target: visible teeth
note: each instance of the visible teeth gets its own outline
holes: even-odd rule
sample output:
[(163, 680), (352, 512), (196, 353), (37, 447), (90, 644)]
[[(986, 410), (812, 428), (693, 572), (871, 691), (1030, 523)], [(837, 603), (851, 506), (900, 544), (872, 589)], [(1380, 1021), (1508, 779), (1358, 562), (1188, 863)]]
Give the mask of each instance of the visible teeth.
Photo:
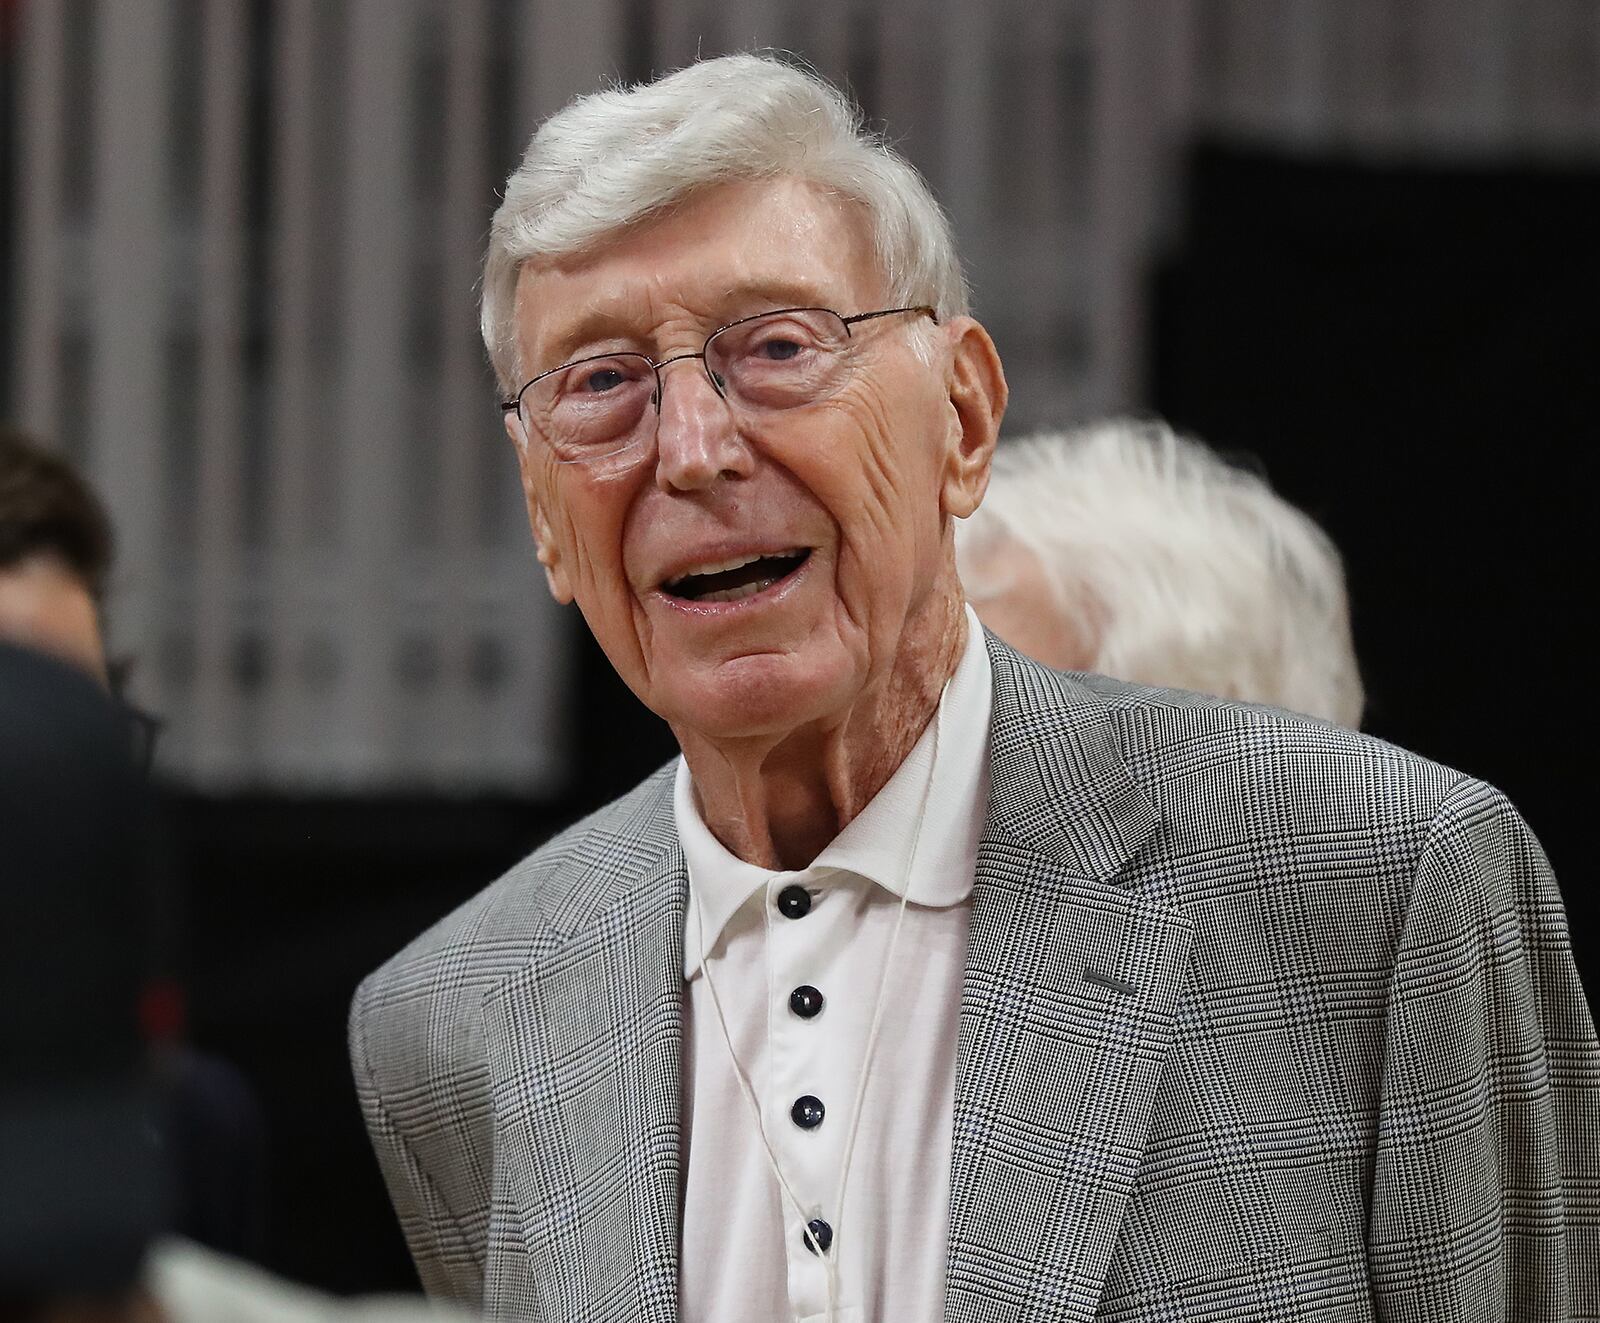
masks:
[(764, 579), (739, 587), (705, 594), (696, 600), (703, 602), (731, 602), (751, 596), (771, 586), (773, 579)]
[[(796, 557), (803, 554), (803, 549), (796, 548), (784, 551), (771, 553), (758, 553), (737, 557), (719, 562), (708, 562), (695, 565), (666, 582), (666, 587), (670, 591), (680, 586), (690, 578), (735, 570), (767, 557), (778, 558)], [(724, 600), (720, 594), (712, 594), (700, 600)]]
[(752, 563), (762, 558), (760, 554), (746, 555), (721, 562), (709, 562), (692, 567), (684, 576), (710, 574), (731, 571)]

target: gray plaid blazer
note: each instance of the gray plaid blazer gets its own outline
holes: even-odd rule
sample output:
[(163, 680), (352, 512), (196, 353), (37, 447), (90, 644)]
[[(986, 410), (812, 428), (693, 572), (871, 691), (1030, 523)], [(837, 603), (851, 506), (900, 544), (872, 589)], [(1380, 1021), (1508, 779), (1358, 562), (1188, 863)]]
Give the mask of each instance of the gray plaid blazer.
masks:
[[(1600, 1052), (1574, 969), (1559, 895), (1539, 846), (1511, 806), (1492, 788), (1388, 745), (1304, 717), (1043, 669), (989, 639), (995, 675), (991, 804), (979, 854), (960, 1016), (953, 1152), (926, 1155), (952, 1168), (946, 1318), (954, 1323), (1090, 1320), (1383, 1320), (1399, 1323), (1600, 1318)], [(397, 955), (359, 988), (350, 1019), (354, 1070), (367, 1125), (425, 1286), (506, 1319), (666, 1322), (677, 1318), (682, 940), (687, 878), (665, 770), (554, 840)]]

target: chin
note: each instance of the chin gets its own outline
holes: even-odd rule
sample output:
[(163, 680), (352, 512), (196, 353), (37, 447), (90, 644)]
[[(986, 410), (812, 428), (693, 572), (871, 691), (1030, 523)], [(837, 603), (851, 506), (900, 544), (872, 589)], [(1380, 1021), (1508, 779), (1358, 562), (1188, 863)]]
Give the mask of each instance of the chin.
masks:
[(860, 685), (843, 673), (848, 667), (816, 667), (791, 654), (760, 654), (723, 661), (708, 675), (699, 676), (671, 697), (669, 713), (663, 713), (671, 723), (711, 739), (738, 739), (782, 736), (847, 708)]

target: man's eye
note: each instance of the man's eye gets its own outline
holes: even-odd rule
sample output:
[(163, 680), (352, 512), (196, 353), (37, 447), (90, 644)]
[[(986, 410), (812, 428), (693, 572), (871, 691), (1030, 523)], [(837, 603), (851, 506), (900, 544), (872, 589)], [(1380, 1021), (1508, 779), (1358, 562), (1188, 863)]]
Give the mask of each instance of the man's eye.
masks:
[(777, 362), (789, 361), (799, 356), (805, 346), (792, 339), (774, 337), (761, 341), (754, 346), (754, 356), (763, 360)]
[(616, 367), (605, 367), (591, 370), (581, 375), (573, 387), (578, 393), (602, 393), (613, 390), (625, 383), (627, 377)]

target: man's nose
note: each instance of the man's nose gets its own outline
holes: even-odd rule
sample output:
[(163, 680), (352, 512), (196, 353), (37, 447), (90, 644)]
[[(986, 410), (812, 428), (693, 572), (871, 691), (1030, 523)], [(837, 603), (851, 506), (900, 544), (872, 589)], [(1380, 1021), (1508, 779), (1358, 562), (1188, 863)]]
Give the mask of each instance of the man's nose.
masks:
[(740, 435), (728, 404), (711, 383), (702, 358), (695, 354), (669, 360), (678, 370), (660, 372), (661, 391), (657, 437), (657, 485), (663, 490), (689, 491), (704, 488), (723, 476), (748, 476), (753, 467), (753, 455), (745, 439)]

